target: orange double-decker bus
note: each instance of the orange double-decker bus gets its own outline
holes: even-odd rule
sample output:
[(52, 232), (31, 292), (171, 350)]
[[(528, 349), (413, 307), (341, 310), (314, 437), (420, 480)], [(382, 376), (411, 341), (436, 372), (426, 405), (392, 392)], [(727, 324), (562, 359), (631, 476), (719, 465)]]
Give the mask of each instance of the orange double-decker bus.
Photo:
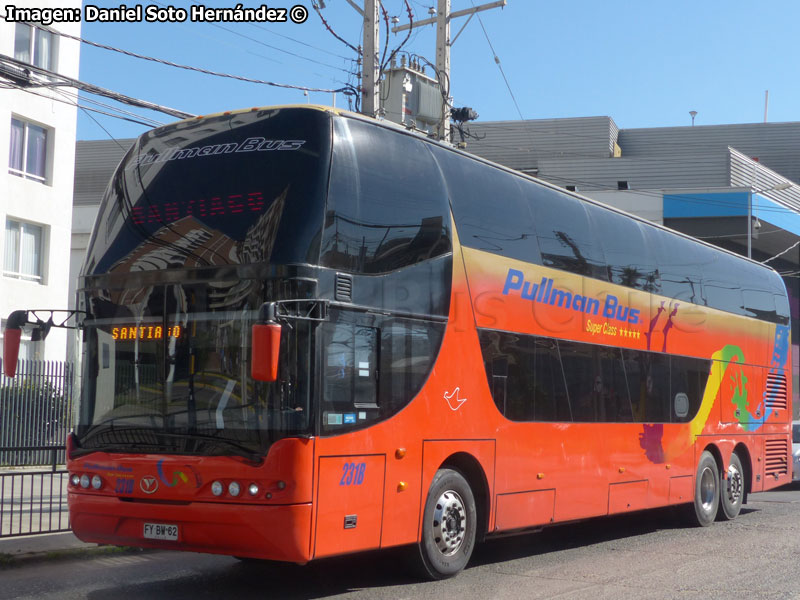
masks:
[[(136, 142), (113, 176), (97, 220), (78, 289), (84, 360), (78, 421), (68, 447), (70, 517), (74, 533), (85, 541), (204, 552), (303, 563), (323, 556), (408, 545), (428, 578), (452, 577), (467, 565), (476, 543), (488, 536), (585, 518), (683, 504), (690, 520), (699, 525), (736, 517), (749, 494), (790, 482), (790, 333), (787, 293), (779, 275), (764, 266), (389, 125), (334, 109), (304, 106), (255, 109), (183, 121), (148, 132)], [(12, 331), (26, 319), (10, 320)]]

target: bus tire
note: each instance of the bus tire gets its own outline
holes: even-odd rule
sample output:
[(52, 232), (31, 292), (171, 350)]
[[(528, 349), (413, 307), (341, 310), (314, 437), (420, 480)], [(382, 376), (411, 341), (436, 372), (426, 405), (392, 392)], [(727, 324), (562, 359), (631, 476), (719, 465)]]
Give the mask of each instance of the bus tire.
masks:
[(692, 514), (694, 523), (699, 526), (704, 527), (711, 525), (715, 520), (720, 500), (720, 478), (719, 471), (716, 461), (710, 452), (704, 451), (701, 455), (697, 469), (695, 484), (695, 494)]
[(734, 519), (739, 513), (741, 509), (744, 497), (745, 488), (744, 473), (741, 461), (736, 453), (732, 453), (730, 462), (725, 479), (720, 479), (720, 495), (719, 508), (716, 516), (718, 521), (725, 521)]
[(439, 580), (453, 577), (465, 568), (471, 556), (476, 541), (477, 513), (473, 492), (465, 478), (457, 471), (450, 469), (441, 469), (435, 475), (428, 493), (423, 515), (422, 538), (418, 545), (419, 557), (418, 565), (422, 576), (432, 580)]

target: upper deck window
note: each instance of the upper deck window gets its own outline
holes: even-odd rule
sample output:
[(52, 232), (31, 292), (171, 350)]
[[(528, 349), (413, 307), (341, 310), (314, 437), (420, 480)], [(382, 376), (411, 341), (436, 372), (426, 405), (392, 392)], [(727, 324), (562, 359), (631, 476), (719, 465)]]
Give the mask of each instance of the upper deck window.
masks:
[(521, 260), (537, 263), (541, 261), (531, 208), (524, 198), (520, 180), (494, 167), (464, 158), (453, 152), (436, 148), (434, 152), (437, 161), (445, 176), (461, 243), (466, 246)]
[(323, 237), (321, 262), (323, 266), (360, 273), (386, 273), (450, 252), (450, 217), (441, 175), (424, 142), (418, 139), (353, 119), (335, 119), (334, 149), (330, 184)]
[(145, 134), (131, 150), (115, 173), (97, 223), (103, 223), (91, 245), (87, 264), (90, 273), (123, 272), (245, 264), (313, 264), (317, 263), (330, 151), (330, 117), (323, 112), (304, 109), (275, 109), (237, 113), (177, 123)]
[(600, 232), (604, 254), (607, 264), (609, 280), (613, 283), (649, 292), (659, 293), (660, 287), (658, 268), (646, 241), (642, 223), (621, 214), (587, 203), (585, 207), (590, 217), (595, 231)]

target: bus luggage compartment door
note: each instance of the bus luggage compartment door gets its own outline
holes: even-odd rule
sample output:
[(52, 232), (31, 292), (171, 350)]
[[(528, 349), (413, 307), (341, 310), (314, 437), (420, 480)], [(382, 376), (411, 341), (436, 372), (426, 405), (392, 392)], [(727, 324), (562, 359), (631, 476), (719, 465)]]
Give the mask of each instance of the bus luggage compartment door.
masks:
[(385, 466), (385, 455), (366, 456), (352, 456), (320, 457), (317, 493), (317, 506), (315, 558), (380, 547)]

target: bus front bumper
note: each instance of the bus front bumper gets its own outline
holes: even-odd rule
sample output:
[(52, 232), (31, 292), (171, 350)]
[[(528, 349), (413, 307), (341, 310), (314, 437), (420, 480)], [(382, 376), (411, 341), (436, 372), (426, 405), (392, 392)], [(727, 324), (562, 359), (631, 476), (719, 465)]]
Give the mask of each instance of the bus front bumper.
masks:
[(211, 553), (301, 563), (309, 562), (311, 550), (311, 504), (273, 505), (260, 505), (229, 503), (168, 503), (140, 502), (112, 497), (69, 492), (70, 523), (74, 534), (83, 541), (105, 544)]

